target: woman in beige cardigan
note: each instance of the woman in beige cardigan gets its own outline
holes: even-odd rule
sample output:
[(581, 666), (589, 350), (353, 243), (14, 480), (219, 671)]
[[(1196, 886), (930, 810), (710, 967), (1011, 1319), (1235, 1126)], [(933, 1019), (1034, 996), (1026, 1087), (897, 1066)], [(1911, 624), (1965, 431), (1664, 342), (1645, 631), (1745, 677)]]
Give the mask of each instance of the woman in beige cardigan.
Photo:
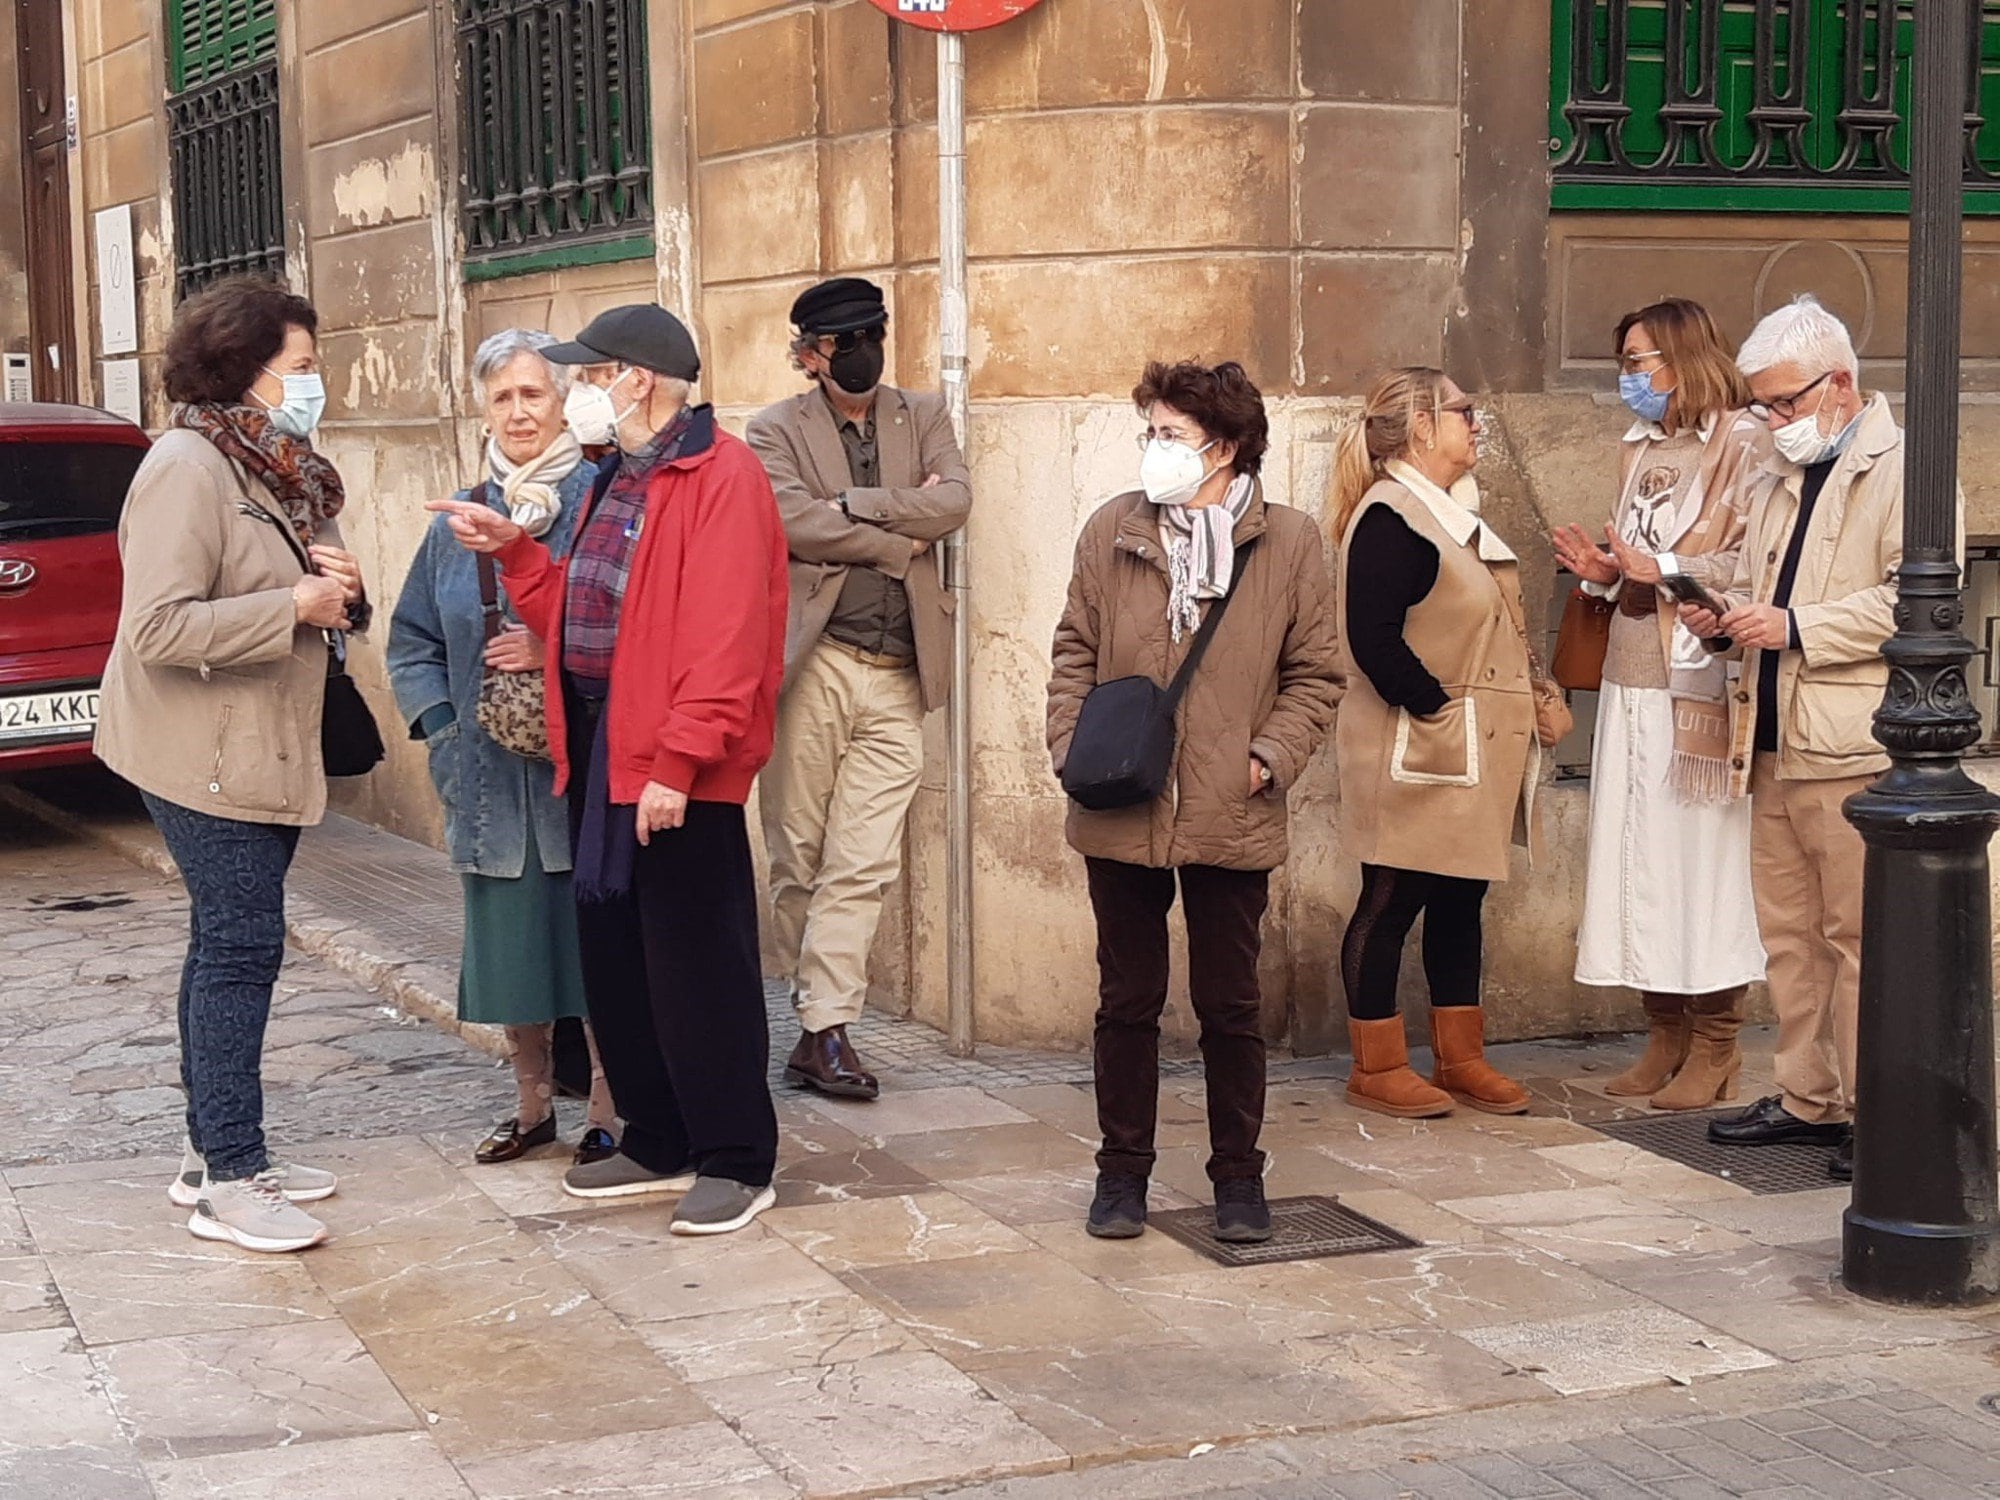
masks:
[(1735, 1096), (1742, 1061), (1737, 1041), (1745, 989), (1766, 970), (1751, 881), (1749, 801), (1729, 788), (1728, 664), (1679, 625), (1662, 579), (1677, 573), (1718, 594), (1733, 578), (1746, 527), (1748, 484), (1772, 455), (1768, 431), (1746, 412), (1751, 393), (1707, 311), (1693, 301), (1671, 299), (1628, 313), (1616, 328), (1622, 395), (1637, 419), (1624, 437), (1619, 490), (1602, 552), (1579, 526), (1565, 527), (1553, 537), (1559, 559), (1591, 591), (1616, 599), (1593, 743), (1589, 860), (1575, 974), (1581, 985), (1637, 989), (1651, 1029), (1647, 1050), (1634, 1066), (1603, 1086), (1611, 1095), (1644, 1096), (1659, 1110), (1699, 1110)]
[[(1481, 992), (1482, 907), (1490, 883), (1508, 878), (1511, 845), (1532, 840), (1538, 758), (1531, 668), (1515, 555), (1481, 518), (1472, 471), (1478, 460), (1479, 423), (1471, 399), (1438, 370), (1408, 367), (1382, 376), (1339, 444), (1327, 527), (1338, 552), (1341, 661), (1350, 686), (1335, 727), (1345, 848), (1362, 865), (1363, 887), (1341, 951), (1355, 1061), (1346, 1098), (1359, 1107), (1404, 1118), (1443, 1115), (1458, 1101), (1493, 1114), (1525, 1113), (1528, 1094), (1484, 1061)], [(1396, 988), (1404, 942), (1418, 915), (1424, 916), (1423, 960), (1430, 991), (1435, 1070), (1428, 1084), (1410, 1068)]]
[(320, 822), (327, 802), (320, 727), (329, 673), (328, 632), (363, 628), (369, 615), (359, 565), (343, 545), (337, 521), (345, 501), (340, 476), (310, 441), (324, 402), (311, 304), (274, 282), (245, 277), (221, 282), (183, 305), (166, 343), (164, 381), (175, 408), (134, 478), (119, 527), (124, 596), (103, 684), (97, 754), (138, 789), (188, 887), (192, 930), (179, 998), (182, 1079), (188, 1098), (183, 1166), (167, 1192), (197, 1236), (267, 1253), (302, 1249), (325, 1237), (324, 1226), (294, 1205), (333, 1194), (332, 1174), (271, 1159), (262, 1130), (261, 1046), (284, 947), (283, 884), (302, 827)]

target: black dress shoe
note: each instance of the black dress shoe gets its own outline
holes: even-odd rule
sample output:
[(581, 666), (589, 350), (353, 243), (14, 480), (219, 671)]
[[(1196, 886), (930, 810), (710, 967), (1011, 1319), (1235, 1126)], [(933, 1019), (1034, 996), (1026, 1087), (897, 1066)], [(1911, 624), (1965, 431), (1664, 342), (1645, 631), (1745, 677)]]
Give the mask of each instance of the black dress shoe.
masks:
[(618, 1153), (619, 1147), (616, 1138), (608, 1131), (600, 1127), (590, 1127), (585, 1130), (574, 1152), (573, 1164), (579, 1166), (586, 1165), (610, 1158)]
[(1838, 1147), (1848, 1132), (1850, 1126), (1841, 1122), (1810, 1123), (1784, 1110), (1780, 1096), (1769, 1096), (1758, 1101), (1736, 1115), (1711, 1122), (1708, 1129), (1709, 1140), (1719, 1144), (1753, 1146), (1787, 1143), (1798, 1143)]
[(556, 1116), (552, 1113), (538, 1124), (525, 1132), (521, 1130), (518, 1118), (510, 1118), (497, 1127), (475, 1150), (475, 1160), (481, 1164), (496, 1164), (515, 1160), (532, 1150), (554, 1143), (557, 1139), (558, 1131)]
[(879, 1083), (862, 1065), (847, 1036), (844, 1026), (834, 1026), (818, 1032), (803, 1031), (786, 1065), (785, 1078), (792, 1086), (812, 1088), (831, 1096), (868, 1100), (879, 1097)]
[(1851, 1183), (1853, 1179), (1854, 1166), (1853, 1159), (1853, 1138), (1851, 1132), (1836, 1149), (1828, 1164), (1829, 1177), (1838, 1182)]

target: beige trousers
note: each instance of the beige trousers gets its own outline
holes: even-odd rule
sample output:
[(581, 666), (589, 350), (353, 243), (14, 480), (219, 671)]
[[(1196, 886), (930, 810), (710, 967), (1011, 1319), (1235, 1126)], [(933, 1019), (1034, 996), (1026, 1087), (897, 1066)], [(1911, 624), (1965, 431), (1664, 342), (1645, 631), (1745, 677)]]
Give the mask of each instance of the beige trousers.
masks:
[(923, 769), (922, 706), (917, 671), (868, 665), (824, 640), (814, 648), (780, 702), (774, 755), (760, 782), (761, 810), (770, 869), (772, 914), (763, 929), (765, 974), (794, 982), (801, 1025), (812, 1032), (858, 1021), (866, 1002), (868, 960), (886, 891), (900, 873), (904, 826)]
[(1779, 780), (1774, 755), (1758, 754), (1752, 776), (1752, 874), (1760, 932), (1768, 956), (1767, 979), (1779, 1023), (1774, 1072), (1786, 1111), (1813, 1124), (1852, 1119), (1859, 1002), (1864, 843), (1841, 811), (1846, 798), (1870, 784), (1871, 776), (1830, 780)]

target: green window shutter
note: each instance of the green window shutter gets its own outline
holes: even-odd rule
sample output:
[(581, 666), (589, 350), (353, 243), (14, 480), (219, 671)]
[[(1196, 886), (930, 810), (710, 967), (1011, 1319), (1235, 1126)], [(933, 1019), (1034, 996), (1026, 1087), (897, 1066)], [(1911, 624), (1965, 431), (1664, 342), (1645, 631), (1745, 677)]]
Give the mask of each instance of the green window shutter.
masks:
[(176, 93), (263, 61), (276, 54), (276, 0), (167, 0), (170, 86)]
[[(1553, 0), (1550, 139), (1555, 208), (1905, 212), (1908, 199), (1909, 70), (1913, 0)], [(1977, 80), (1968, 78), (1968, 108), (1979, 116), (1967, 167), (1967, 211), (2000, 215), (2000, 0), (1984, 0)]]

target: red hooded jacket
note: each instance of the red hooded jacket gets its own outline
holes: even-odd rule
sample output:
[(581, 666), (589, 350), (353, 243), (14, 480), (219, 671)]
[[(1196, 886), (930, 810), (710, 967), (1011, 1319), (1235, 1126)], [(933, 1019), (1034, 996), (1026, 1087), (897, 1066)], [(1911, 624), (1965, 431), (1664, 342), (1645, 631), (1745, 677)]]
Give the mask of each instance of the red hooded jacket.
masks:
[[(742, 804), (772, 752), (788, 610), (788, 548), (769, 478), (748, 445), (715, 426), (712, 407), (697, 407), (680, 456), (653, 473), (620, 616), (607, 705), (610, 801), (635, 805), (650, 781), (700, 801)], [(557, 794), (564, 792), (570, 773), (560, 669), (567, 570), (540, 542), (523, 536), (498, 553), (508, 597), (523, 622), (547, 644), (546, 707)]]

